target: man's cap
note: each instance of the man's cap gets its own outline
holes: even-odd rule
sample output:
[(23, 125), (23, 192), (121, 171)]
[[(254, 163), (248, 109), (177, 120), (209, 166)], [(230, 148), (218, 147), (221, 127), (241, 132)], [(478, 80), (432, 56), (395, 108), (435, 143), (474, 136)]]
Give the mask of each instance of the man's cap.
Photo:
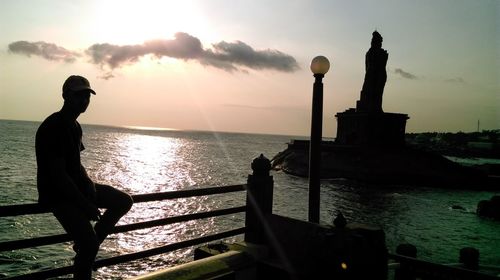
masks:
[(69, 93), (76, 92), (84, 90), (88, 90), (89, 91), (93, 94), (95, 95), (96, 93), (90, 86), (89, 82), (85, 77), (77, 75), (72, 75), (68, 77), (64, 83), (62, 88), (63, 92), (63, 97), (64, 97)]

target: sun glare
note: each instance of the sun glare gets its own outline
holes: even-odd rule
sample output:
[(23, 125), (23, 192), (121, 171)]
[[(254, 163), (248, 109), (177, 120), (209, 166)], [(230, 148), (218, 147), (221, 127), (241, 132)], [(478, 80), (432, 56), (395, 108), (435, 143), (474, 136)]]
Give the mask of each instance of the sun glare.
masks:
[(140, 44), (148, 40), (155, 39), (172, 39), (176, 32), (186, 32), (198, 37), (204, 35), (206, 26), (203, 22), (203, 16), (197, 8), (195, 4), (190, 1), (165, 1), (143, 0), (141, 1), (115, 0), (109, 1), (97, 1), (96, 8), (95, 29), (99, 34), (99, 41), (104, 42), (121, 45)]

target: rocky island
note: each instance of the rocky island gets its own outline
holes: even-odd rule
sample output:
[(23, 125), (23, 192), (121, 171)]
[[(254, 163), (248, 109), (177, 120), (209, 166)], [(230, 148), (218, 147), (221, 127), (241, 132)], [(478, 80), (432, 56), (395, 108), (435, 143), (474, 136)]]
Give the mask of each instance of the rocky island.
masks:
[[(485, 172), (458, 164), (437, 153), (420, 149), (405, 144), (405, 132), (406, 122), (409, 118), (408, 114), (384, 112), (382, 108), (382, 96), (387, 78), (386, 67), (388, 56), (388, 52), (382, 48), (382, 36), (376, 30), (372, 35), (371, 46), (365, 57), (365, 76), (359, 100), (356, 103), (356, 108), (351, 108), (336, 114), (337, 124), (337, 136), (335, 141), (323, 141), (321, 147), (321, 178), (342, 178), (353, 179), (369, 183), (417, 185), (450, 188), (490, 189), (494, 187)], [(286, 150), (279, 153), (272, 159), (272, 167), (276, 170), (281, 170), (287, 173), (304, 177), (308, 177), (309, 159), (309, 140), (291, 140)]]

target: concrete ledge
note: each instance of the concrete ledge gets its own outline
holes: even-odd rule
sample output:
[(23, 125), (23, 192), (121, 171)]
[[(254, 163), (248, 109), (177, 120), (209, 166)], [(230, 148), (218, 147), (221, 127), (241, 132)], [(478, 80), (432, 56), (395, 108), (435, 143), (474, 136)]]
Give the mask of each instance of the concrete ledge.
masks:
[(197, 260), (165, 269), (157, 271), (133, 278), (130, 280), (145, 280), (178, 279), (178, 280), (185, 279), (193, 280), (198, 279), (255, 279), (256, 261), (252, 256), (244, 252), (238, 251), (229, 251), (217, 255)]

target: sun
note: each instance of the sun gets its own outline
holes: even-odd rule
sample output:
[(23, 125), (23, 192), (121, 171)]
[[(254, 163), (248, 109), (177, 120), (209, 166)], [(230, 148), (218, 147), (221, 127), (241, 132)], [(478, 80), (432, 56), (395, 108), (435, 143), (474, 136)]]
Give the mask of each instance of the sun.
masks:
[(93, 34), (100, 43), (106, 42), (111, 44), (124, 45), (141, 44), (147, 40), (156, 39), (172, 39), (176, 32), (185, 32), (197, 37), (203, 36), (207, 32), (204, 17), (197, 5), (191, 1), (179, 1), (143, 0), (139, 1), (125, 0), (112, 0), (108, 1), (97, 1), (95, 5), (95, 15), (92, 22), (94, 28), (95, 34)]

